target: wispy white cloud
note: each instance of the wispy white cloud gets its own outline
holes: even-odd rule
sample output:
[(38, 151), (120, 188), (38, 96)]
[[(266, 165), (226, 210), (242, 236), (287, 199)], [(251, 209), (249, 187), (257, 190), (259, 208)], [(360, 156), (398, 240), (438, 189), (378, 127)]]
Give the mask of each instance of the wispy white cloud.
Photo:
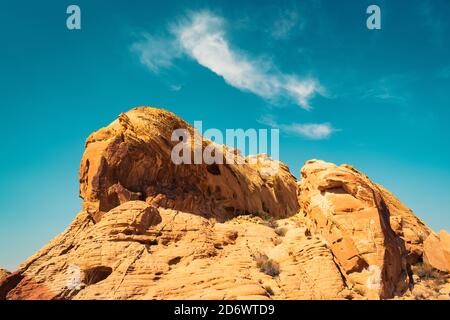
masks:
[(295, 10), (285, 10), (280, 12), (279, 17), (275, 21), (272, 27), (271, 32), (272, 36), (276, 39), (285, 39), (289, 37), (291, 31), (295, 28), (302, 29), (304, 24), (300, 21), (300, 17), (299, 13)]
[(415, 74), (392, 74), (381, 78), (369, 83), (361, 85), (354, 90), (353, 95), (358, 95), (361, 100), (375, 100), (382, 101), (386, 103), (393, 103), (397, 105), (402, 105), (408, 103), (410, 95), (406, 89), (405, 91), (405, 85), (415, 80)]
[(329, 137), (335, 130), (329, 123), (315, 124), (303, 124), (293, 123), (295, 124), (283, 125), (281, 128), (288, 132), (300, 135), (306, 138), (317, 140), (325, 139)]
[(394, 94), (389, 87), (381, 87), (379, 88), (372, 88), (368, 89), (362, 94), (361, 98), (364, 99), (370, 99), (370, 98), (388, 101), (405, 102), (406, 100), (405, 98), (399, 95)]
[(146, 66), (151, 72), (156, 73), (163, 69), (169, 68), (173, 66), (173, 61), (183, 53), (176, 42), (170, 39), (155, 37), (149, 34), (143, 34), (143, 39), (135, 43), (131, 46), (131, 50), (139, 55), (140, 62)]
[(151, 71), (156, 72), (161, 68), (170, 68), (174, 58), (178, 57), (180, 51), (211, 71), (220, 76), (230, 85), (241, 90), (253, 93), (272, 102), (284, 99), (291, 101), (306, 109), (310, 109), (310, 101), (317, 93), (321, 94), (322, 89), (317, 80), (309, 78), (302, 78), (296, 75), (282, 73), (269, 61), (256, 57), (232, 47), (227, 38), (225, 31), (226, 21), (221, 17), (206, 11), (192, 12), (186, 17), (173, 24), (170, 30), (174, 38), (169, 40), (159, 41), (147, 35), (145, 40), (133, 45), (133, 49), (138, 52), (142, 63), (146, 65)]
[(184, 86), (180, 85), (173, 84), (171, 85), (170, 86), (170, 90), (173, 91), (177, 92), (181, 90), (183, 87)]
[(334, 129), (330, 123), (301, 123), (281, 124), (276, 122), (273, 118), (269, 116), (265, 116), (257, 121), (261, 123), (269, 126), (275, 128), (277, 128), (289, 134), (292, 134), (304, 137), (304, 138), (312, 140), (321, 140), (329, 138), (333, 133), (340, 130)]

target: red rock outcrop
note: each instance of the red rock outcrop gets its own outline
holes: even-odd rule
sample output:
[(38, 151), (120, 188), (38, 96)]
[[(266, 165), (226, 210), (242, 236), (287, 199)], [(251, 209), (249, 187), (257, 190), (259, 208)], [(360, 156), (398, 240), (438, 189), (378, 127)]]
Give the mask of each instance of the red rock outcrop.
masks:
[[(388, 191), (349, 165), (340, 166), (316, 160), (307, 162), (301, 170), (302, 179), (299, 183), (285, 165), (260, 155), (256, 163), (250, 156), (241, 164), (174, 164), (171, 160), (172, 149), (180, 141), (170, 141), (175, 129), (186, 129), (194, 136), (193, 128), (172, 113), (156, 108), (140, 107), (123, 114), (109, 126), (94, 133), (88, 138), (80, 169), (80, 195), (83, 199), (83, 209), (65, 231), (20, 265), (17, 271), (0, 280), (0, 299), (364, 299), (395, 298), (410, 299), (436, 292), (445, 299), (447, 287), (433, 291), (427, 290), (436, 283), (420, 267), (423, 259), (436, 266), (436, 248), (448, 248), (444, 235), (437, 236), (405, 206)], [(192, 146), (194, 151), (203, 151), (214, 143), (207, 140), (200, 142), (189, 140), (184, 142)], [(424, 239), (434, 249), (433, 254), (423, 243)], [(223, 147), (224, 154), (239, 154)], [(414, 291), (416, 282), (422, 289)]]

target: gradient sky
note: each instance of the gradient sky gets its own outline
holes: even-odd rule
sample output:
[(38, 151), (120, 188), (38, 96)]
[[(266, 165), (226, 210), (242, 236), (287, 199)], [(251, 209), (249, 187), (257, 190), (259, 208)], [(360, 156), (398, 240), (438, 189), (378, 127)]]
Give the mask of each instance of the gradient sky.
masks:
[[(78, 168), (85, 140), (91, 132), (109, 124), (122, 112), (142, 104), (167, 108), (188, 121), (203, 120), (203, 128), (265, 128), (273, 124), (281, 128), (281, 160), (288, 164), (295, 176), (306, 159), (316, 158), (340, 164), (350, 163), (389, 189), (435, 230), (450, 229), (450, 128), (448, 124), (450, 113), (450, 4), (449, 0), (382, 1), (378, 0), (228, 1), (35, 1), (27, 3), (5, 0), (0, 11), (0, 94), (2, 142), (0, 164), (0, 265), (11, 270), (65, 228), (80, 209), (81, 201), (78, 197)], [(66, 7), (74, 2), (82, 8), (82, 30), (70, 31), (66, 28)], [(380, 5), (382, 14), (382, 31), (366, 29), (366, 8), (371, 4)]]

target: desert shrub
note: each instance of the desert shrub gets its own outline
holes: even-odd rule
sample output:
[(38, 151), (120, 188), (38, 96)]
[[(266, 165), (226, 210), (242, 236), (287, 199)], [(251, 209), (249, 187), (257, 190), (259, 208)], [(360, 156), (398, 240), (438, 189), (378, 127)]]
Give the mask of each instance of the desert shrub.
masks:
[(258, 253), (254, 255), (254, 259), (256, 263), (257, 267), (260, 267), (263, 262), (268, 260), (269, 259), (267, 255), (259, 253)]
[(273, 219), (272, 218), (268, 213), (264, 212), (257, 212), (259, 213), (255, 214), (265, 221), (269, 221)]
[(443, 272), (436, 269), (435, 269), (428, 264), (424, 263), (419, 263), (413, 267), (413, 272), (423, 280), (427, 280), (432, 282), (434, 287), (437, 288), (447, 283), (449, 276), (447, 272)]
[(233, 241), (237, 239), (238, 237), (238, 231), (234, 230), (230, 231), (228, 231), (226, 235), (227, 235), (228, 239), (232, 240)]
[(260, 271), (261, 271), (266, 274), (271, 276), (274, 277), (278, 276), (280, 272), (279, 264), (275, 261), (271, 259), (270, 259), (260, 265)]
[(423, 263), (419, 263), (414, 267), (413, 271), (421, 278), (428, 279), (441, 280), (443, 279), (445, 284), (444, 274), (435, 269), (431, 266), (429, 264)]
[(276, 220), (272, 219), (268, 220), (270, 221), (267, 221), (266, 225), (269, 227), (274, 229), (278, 227), (278, 224)]
[(254, 215), (257, 216), (261, 218), (264, 222), (263, 224), (269, 227), (274, 229), (278, 227), (278, 224), (276, 220), (269, 214), (265, 212), (258, 212), (258, 213)]
[(267, 255), (263, 254), (259, 254), (255, 256), (255, 257), (256, 264), (260, 271), (264, 273), (273, 277), (275, 277), (279, 275), (280, 271), (279, 265), (277, 262), (273, 260), (268, 258)]
[(287, 232), (287, 228), (284, 228), (280, 227), (276, 229), (275, 228), (275, 233), (279, 236), (285, 236)]

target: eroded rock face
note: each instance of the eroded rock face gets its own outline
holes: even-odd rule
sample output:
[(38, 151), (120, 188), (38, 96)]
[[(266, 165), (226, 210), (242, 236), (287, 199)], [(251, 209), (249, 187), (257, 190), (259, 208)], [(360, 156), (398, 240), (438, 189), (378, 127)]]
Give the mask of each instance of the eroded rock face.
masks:
[[(186, 129), (189, 133), (191, 139), (184, 142), (192, 148), (192, 162), (196, 152), (202, 152), (213, 143), (207, 140), (195, 141), (194, 129), (187, 123), (173, 114), (165, 110), (147, 107), (140, 107), (123, 114), (109, 126), (94, 133), (88, 138), (80, 169), (80, 195), (84, 201), (84, 208), (98, 221), (102, 214), (125, 202), (132, 200), (142, 200), (159, 207), (170, 208), (217, 218), (221, 220), (245, 213), (257, 213), (264, 212), (274, 217), (285, 217), (299, 210), (295, 190), (296, 179), (285, 165), (268, 159), (252, 164), (249, 157), (244, 164), (187, 164), (175, 165), (171, 159), (172, 149), (181, 141), (172, 141), (172, 135), (175, 130)], [(274, 173), (266, 169), (279, 164), (279, 169)]]
[[(175, 165), (169, 157), (175, 143), (170, 140), (174, 129), (185, 128), (194, 134), (191, 126), (171, 113), (160, 109), (140, 107), (123, 114), (109, 126), (94, 133), (88, 138), (80, 169), (80, 194), (83, 199), (83, 209), (65, 231), (20, 265), (15, 272), (0, 279), (0, 299), (374, 299), (394, 297), (408, 299), (429, 295), (428, 291), (445, 295), (445, 287), (430, 291), (429, 287), (443, 279), (431, 279), (421, 266), (424, 259), (442, 271), (448, 247), (448, 235), (436, 235), (405, 206), (388, 191), (349, 165), (340, 166), (316, 160), (307, 162), (301, 170), (301, 180), (298, 184), (285, 165), (263, 157), (264, 161), (250, 162), (251, 156), (242, 164), (206, 165)], [(194, 150), (203, 150), (211, 144), (208, 140), (198, 144), (189, 140)]]
[(432, 234), (425, 240), (424, 247), (424, 261), (430, 265), (434, 268), (441, 271), (448, 272), (450, 271), (450, 236), (446, 231), (442, 231), (437, 234)]
[[(301, 182), (299, 186), (299, 195), (300, 205), (306, 216), (312, 220), (312, 227), (319, 233), (325, 237), (346, 280), (353, 286), (362, 286), (368, 292), (368, 296), (387, 298), (400, 294), (406, 290), (411, 282), (410, 257), (414, 254), (421, 254), (414, 245), (420, 244), (420, 240), (431, 232), (407, 209), (389, 193), (352, 167), (345, 165), (339, 166), (321, 161), (313, 160), (306, 163), (301, 172)], [(394, 229), (391, 220), (396, 222)]]

